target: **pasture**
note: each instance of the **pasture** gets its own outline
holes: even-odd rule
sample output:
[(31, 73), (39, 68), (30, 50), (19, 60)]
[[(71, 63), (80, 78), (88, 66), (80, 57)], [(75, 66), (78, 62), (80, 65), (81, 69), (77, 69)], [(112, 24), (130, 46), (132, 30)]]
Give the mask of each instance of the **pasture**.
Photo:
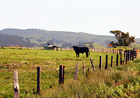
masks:
[[(13, 70), (18, 70), (19, 81), (20, 95), (21, 98), (27, 97), (28, 98), (34, 98), (38, 97), (39, 98), (41, 97), (46, 98), (81, 98), (97, 97), (101, 98), (106, 97), (110, 98), (113, 97), (127, 97), (131, 96), (138, 97), (140, 96), (140, 63), (139, 59), (134, 60), (136, 61), (131, 61), (124, 65), (119, 65), (118, 68), (115, 64), (116, 58), (116, 54), (106, 53), (95, 53), (91, 51), (90, 50), (90, 55), (87, 59), (85, 54), (80, 54), (80, 57), (76, 58), (76, 53), (72, 50), (68, 50), (58, 51), (46, 50), (16, 49), (0, 49), (0, 98), (2, 97), (7, 98), (13, 98)], [(65, 67), (65, 82), (63, 85), (59, 85), (58, 80), (59, 82), (59, 65), (64, 65)], [(37, 66), (41, 66), (41, 95), (37, 95)], [(74, 76), (75, 68), (75, 66), (77, 62), (79, 62), (78, 69), (78, 80), (76, 81), (73, 80)], [(88, 68), (90, 69), (86, 78), (83, 75), (83, 70), (82, 65), (83, 67), (83, 60), (86, 67), (86, 72)], [(107, 70), (104, 69), (105, 65), (105, 56), (108, 55), (108, 62), (109, 66)], [(99, 56), (103, 56), (102, 69), (99, 69)], [(95, 71), (93, 72), (90, 61), (91, 56), (95, 67)], [(111, 56), (114, 56), (113, 62), (113, 66), (111, 69), (110, 64), (111, 60)]]

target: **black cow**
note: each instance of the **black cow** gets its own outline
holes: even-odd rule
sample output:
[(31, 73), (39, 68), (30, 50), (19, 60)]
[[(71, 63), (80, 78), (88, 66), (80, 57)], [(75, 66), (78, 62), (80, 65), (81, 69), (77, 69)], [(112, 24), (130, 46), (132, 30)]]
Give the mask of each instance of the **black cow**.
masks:
[(87, 47), (83, 47), (73, 46), (74, 51), (75, 49), (76, 57), (79, 57), (79, 53), (83, 53), (82, 54), (85, 52), (86, 53), (86, 57), (88, 57), (89, 53), (89, 48)]

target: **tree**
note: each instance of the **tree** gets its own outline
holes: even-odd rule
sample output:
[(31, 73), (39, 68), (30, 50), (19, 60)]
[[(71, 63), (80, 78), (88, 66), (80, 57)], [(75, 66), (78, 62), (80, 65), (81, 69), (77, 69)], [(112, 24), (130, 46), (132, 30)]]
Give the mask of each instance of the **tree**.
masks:
[(130, 37), (128, 32), (126, 33), (123, 32), (119, 30), (113, 30), (115, 31), (110, 31), (110, 33), (114, 34), (116, 38), (118, 41), (116, 44), (113, 40), (110, 44), (114, 47), (121, 46), (128, 46), (132, 43), (135, 42), (135, 37), (133, 36)]

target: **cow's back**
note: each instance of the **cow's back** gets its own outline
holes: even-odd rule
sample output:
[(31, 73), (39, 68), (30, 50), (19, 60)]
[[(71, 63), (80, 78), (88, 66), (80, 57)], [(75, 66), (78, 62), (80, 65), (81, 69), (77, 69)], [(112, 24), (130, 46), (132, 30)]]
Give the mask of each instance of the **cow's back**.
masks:
[(73, 46), (73, 50), (74, 49), (76, 53), (80, 53), (89, 52), (89, 48), (87, 47), (81, 47)]

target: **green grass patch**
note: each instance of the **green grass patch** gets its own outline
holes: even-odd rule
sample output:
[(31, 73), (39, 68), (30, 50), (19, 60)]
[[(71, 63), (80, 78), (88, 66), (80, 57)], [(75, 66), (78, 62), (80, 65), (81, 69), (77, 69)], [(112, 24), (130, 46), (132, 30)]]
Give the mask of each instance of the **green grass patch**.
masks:
[[(20, 91), (20, 97), (23, 98), (27, 97), (36, 98), (88, 98), (99, 97), (97, 98), (116, 97), (128, 97), (130, 96), (135, 97), (139, 96), (140, 93), (138, 93), (140, 89), (140, 60), (138, 59), (134, 61), (135, 62), (131, 61), (125, 65), (119, 65), (119, 67), (117, 67), (115, 61), (116, 54), (104, 53), (98, 53), (90, 52), (90, 57), (88, 57), (87, 59), (85, 54), (80, 54), (80, 58), (77, 58), (75, 52), (72, 50), (57, 51), (45, 50), (32, 50), (28, 49), (24, 50), (18, 49), (0, 49), (0, 98), (13, 98), (13, 70), (18, 70), (19, 81)], [(58, 82), (59, 78), (59, 65), (64, 65), (65, 67), (65, 84), (60, 86)], [(37, 95), (37, 66), (41, 66), (41, 95)], [(78, 80), (76, 81), (73, 80), (74, 76), (75, 68), (77, 62), (79, 62), (78, 69)], [(83, 75), (83, 60), (86, 67), (86, 73), (88, 77), (86, 79)], [(99, 56), (102, 56), (103, 59), (102, 64), (102, 69), (99, 69)], [(108, 56), (108, 68), (109, 69), (105, 70), (105, 58), (107, 54)], [(90, 62), (90, 58), (91, 56), (92, 57), (95, 68), (95, 69), (94, 73)], [(112, 69), (110, 66), (111, 60), (111, 56), (114, 56), (113, 65)], [(88, 68), (91, 69), (87, 73)]]

